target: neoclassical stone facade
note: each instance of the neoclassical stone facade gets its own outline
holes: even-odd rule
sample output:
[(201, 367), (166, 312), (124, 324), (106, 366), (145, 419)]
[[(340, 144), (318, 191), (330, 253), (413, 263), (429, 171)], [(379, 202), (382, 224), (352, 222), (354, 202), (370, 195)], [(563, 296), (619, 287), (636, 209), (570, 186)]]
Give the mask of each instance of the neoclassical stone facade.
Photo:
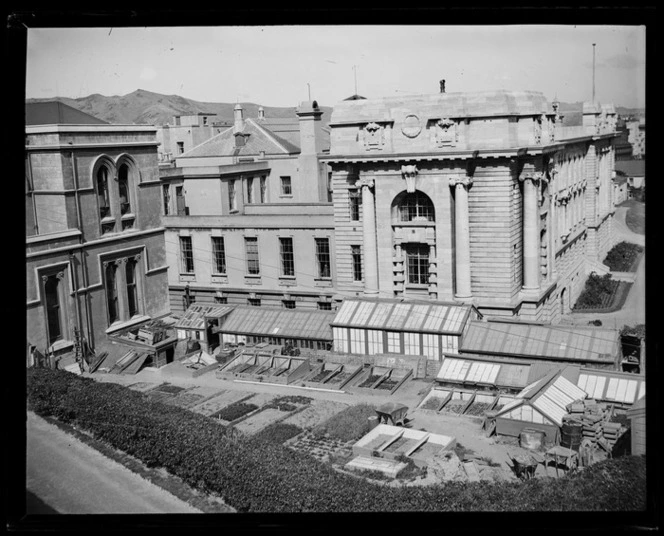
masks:
[[(540, 92), (498, 92), (454, 93), (340, 102), (332, 114), (330, 156), (323, 159), (331, 166), (334, 209), (336, 284), (339, 294), (457, 301), (472, 303), (484, 314), (555, 323), (573, 305), (589, 272), (606, 270), (600, 264), (612, 243), (612, 175), (614, 158), (615, 114), (611, 106), (585, 105), (583, 127), (561, 128), (555, 104), (548, 103)], [(357, 267), (361, 251), (361, 275)]]

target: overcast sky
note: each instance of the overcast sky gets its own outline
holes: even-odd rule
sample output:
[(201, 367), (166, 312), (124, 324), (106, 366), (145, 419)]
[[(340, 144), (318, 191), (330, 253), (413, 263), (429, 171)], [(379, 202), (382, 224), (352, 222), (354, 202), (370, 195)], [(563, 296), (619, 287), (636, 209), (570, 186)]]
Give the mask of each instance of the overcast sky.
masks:
[(555, 97), (564, 102), (590, 100), (592, 92), (593, 43), (596, 43), (596, 100), (626, 107), (645, 107), (645, 26), (258, 26), (254, 27), (96, 28), (28, 29), (26, 97), (82, 97), (95, 93), (108, 96), (129, 94), (139, 88), (168, 95), (174, 94), (203, 102), (252, 102), (268, 106), (294, 106), (307, 98), (310, 84), (311, 98), (328, 107), (355, 93), (354, 71), (357, 75), (357, 93), (369, 98), (439, 92), (439, 79), (445, 79), (447, 92), (492, 90), (497, 89), (542, 91), (549, 100)]

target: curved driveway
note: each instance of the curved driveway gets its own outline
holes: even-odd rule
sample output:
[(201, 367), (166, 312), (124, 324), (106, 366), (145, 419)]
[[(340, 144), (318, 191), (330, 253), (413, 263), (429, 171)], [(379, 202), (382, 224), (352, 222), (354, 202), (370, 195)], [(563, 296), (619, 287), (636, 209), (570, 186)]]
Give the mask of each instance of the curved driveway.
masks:
[(200, 511), (136, 474), (31, 412), (29, 412), (27, 422), (27, 490), (32, 493), (53, 509), (62, 514), (200, 513)]

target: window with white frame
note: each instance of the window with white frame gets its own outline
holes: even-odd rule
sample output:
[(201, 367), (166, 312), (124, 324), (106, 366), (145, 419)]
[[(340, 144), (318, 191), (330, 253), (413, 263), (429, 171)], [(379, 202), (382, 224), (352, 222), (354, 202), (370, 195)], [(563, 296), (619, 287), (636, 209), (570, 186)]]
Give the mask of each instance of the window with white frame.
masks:
[(350, 221), (360, 221), (361, 192), (357, 189), (350, 189), (348, 192), (349, 196)]
[(192, 238), (189, 236), (180, 236), (180, 248), (181, 270), (182, 273), (194, 273), (194, 264), (193, 253)]
[(253, 177), (249, 177), (247, 180), (247, 203), (250, 204), (254, 203), (253, 189), (253, 185), (254, 181)]
[(367, 330), (368, 352), (369, 355), (374, 355), (383, 353), (383, 332), (378, 330)]
[(280, 248), (281, 268), (282, 268), (281, 275), (288, 277), (295, 277), (294, 262), (293, 239), (290, 237), (279, 237)]
[(423, 334), (423, 353), (428, 359), (435, 360), (440, 360), (439, 335), (435, 334)]
[(420, 355), (420, 333), (415, 333), (405, 332), (404, 335), (404, 353), (408, 355)]
[(224, 237), (211, 236), (212, 243), (213, 269), (213, 273), (222, 274), (226, 274), (226, 261)]
[(350, 341), (350, 349), (351, 353), (361, 354), (365, 354), (365, 337), (363, 329), (349, 329)]
[(266, 203), (267, 201), (267, 189), (266, 176), (261, 176), (260, 179), (260, 203)]
[(319, 278), (331, 278), (331, 264), (330, 253), (329, 238), (315, 238), (315, 248), (317, 268), (317, 274)]
[(333, 332), (334, 350), (338, 352), (347, 353), (348, 351), (348, 342), (347, 329), (345, 328), (333, 327)]
[(388, 353), (401, 353), (400, 332), (391, 332), (387, 331)]
[(247, 266), (247, 273), (250, 275), (260, 275), (260, 268), (258, 248), (258, 237), (245, 237), (245, 250)]
[(280, 177), (281, 183), (281, 194), (285, 196), (291, 196), (292, 194), (291, 176), (282, 176)]
[(228, 185), (229, 207), (232, 212), (233, 211), (237, 210), (236, 189), (235, 180), (229, 180)]

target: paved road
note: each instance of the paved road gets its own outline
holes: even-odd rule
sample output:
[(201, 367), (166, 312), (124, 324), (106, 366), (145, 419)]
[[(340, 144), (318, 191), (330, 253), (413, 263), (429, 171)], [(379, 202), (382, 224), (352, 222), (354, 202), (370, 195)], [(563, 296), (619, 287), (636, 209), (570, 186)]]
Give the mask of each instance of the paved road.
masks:
[[(27, 485), (28, 495), (33, 494), (47, 506), (62, 514), (200, 513), (196, 509), (134, 473), (29, 411), (27, 425)], [(39, 507), (29, 513), (44, 513)]]

